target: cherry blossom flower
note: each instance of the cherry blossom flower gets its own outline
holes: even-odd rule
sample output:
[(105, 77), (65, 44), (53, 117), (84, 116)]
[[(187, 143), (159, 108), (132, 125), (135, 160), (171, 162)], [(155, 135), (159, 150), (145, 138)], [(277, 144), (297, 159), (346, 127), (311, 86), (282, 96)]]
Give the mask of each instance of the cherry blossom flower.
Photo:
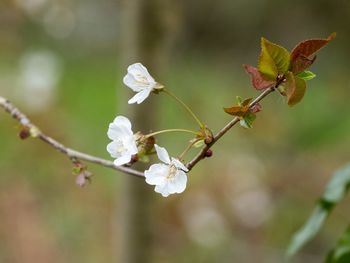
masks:
[(181, 193), (185, 190), (187, 181), (187, 177), (186, 173), (188, 170), (184, 164), (175, 158), (170, 158), (166, 149), (154, 144), (158, 158), (164, 163), (160, 163), (151, 165), (149, 169), (144, 172), (145, 177), (147, 183), (151, 185), (155, 185), (155, 192), (162, 194), (163, 197), (167, 197), (171, 194), (177, 193)]
[(131, 129), (131, 123), (127, 117), (121, 116), (117, 116), (111, 124), (110, 122), (109, 128), (107, 133), (108, 137), (113, 141), (107, 145), (107, 151), (110, 153), (111, 157), (115, 158), (114, 164), (118, 166), (129, 163), (134, 155), (138, 153), (137, 145), (135, 140), (134, 135)]
[(136, 103), (139, 104), (143, 102), (150, 94), (150, 93), (156, 89), (160, 90), (164, 87), (155, 81), (153, 77), (149, 73), (146, 67), (145, 67), (140, 63), (135, 63), (130, 65), (127, 70), (128, 72), (123, 79), (124, 84), (130, 88), (135, 92), (138, 93), (132, 97), (128, 102), (130, 104)]

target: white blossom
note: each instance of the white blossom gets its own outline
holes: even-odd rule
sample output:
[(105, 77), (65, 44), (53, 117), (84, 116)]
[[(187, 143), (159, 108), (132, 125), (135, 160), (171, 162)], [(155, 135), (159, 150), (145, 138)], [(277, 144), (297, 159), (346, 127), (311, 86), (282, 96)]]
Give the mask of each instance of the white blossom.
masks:
[(109, 138), (113, 141), (107, 145), (107, 151), (110, 153), (111, 157), (115, 158), (114, 164), (118, 166), (128, 163), (131, 161), (132, 156), (138, 153), (137, 145), (135, 140), (134, 135), (131, 129), (131, 123), (127, 117), (121, 116), (117, 116), (111, 124), (110, 122), (109, 128), (107, 134)]
[(156, 82), (152, 76), (149, 73), (146, 67), (145, 67), (140, 63), (135, 63), (130, 65), (127, 70), (128, 72), (123, 79), (124, 84), (130, 88), (135, 92), (138, 93), (132, 97), (128, 102), (130, 104), (136, 103), (139, 104), (143, 102), (149, 95), (153, 90), (157, 89), (161, 89), (163, 86)]
[(144, 173), (147, 183), (151, 185), (155, 185), (155, 192), (162, 194), (165, 198), (171, 194), (177, 193), (181, 193), (185, 190), (187, 181), (187, 177), (186, 173), (188, 170), (182, 162), (175, 158), (170, 158), (165, 148), (160, 147), (154, 144), (158, 157), (163, 163), (154, 164), (147, 170)]

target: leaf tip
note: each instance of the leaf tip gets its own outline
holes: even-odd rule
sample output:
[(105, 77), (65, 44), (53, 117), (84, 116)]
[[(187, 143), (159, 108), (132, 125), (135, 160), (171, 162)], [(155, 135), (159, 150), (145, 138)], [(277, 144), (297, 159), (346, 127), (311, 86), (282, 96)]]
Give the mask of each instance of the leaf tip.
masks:
[(336, 32), (332, 32), (328, 37), (327, 40), (330, 41), (334, 39), (337, 35), (337, 33)]
[(261, 46), (265, 46), (267, 42), (268, 44), (269, 40), (268, 41), (265, 37), (261, 37)]

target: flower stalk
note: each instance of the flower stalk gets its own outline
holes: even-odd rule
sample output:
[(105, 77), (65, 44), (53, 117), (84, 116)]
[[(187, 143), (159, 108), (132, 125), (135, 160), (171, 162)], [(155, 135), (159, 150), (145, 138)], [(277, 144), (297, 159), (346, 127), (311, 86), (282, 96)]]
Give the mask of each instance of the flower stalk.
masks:
[(181, 132), (193, 134), (197, 136), (201, 134), (200, 133), (195, 131), (184, 129), (164, 129), (166, 130), (162, 130), (155, 132), (145, 135), (146, 138), (149, 138), (153, 136), (165, 133), (176, 132)]
[(190, 108), (190, 107), (186, 104), (179, 98), (173, 93), (168, 90), (164, 88), (162, 91), (166, 93), (167, 95), (171, 97), (175, 100), (182, 106), (184, 107), (186, 111), (190, 114), (197, 123), (202, 130), (205, 126), (199, 119), (196, 115)]

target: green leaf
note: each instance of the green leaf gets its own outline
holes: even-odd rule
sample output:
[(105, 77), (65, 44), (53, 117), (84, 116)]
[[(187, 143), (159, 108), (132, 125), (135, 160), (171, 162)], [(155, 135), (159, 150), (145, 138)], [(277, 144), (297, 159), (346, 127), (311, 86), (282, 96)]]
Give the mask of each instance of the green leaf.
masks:
[(261, 52), (258, 64), (258, 68), (261, 74), (268, 80), (275, 80), (279, 74), (283, 74), (287, 72), (289, 68), (290, 62), (290, 55), (288, 51), (284, 48), (278, 45), (271, 42), (264, 38), (261, 38)]
[(336, 246), (328, 255), (326, 260), (325, 263), (346, 263), (350, 262), (350, 227), (348, 227), (348, 229), (343, 233)]
[(254, 98), (248, 98), (240, 102), (241, 106), (244, 108), (249, 107), (249, 105), (253, 99)]
[(243, 127), (249, 129), (247, 128), (252, 128), (252, 125), (255, 119), (256, 119), (256, 115), (253, 113), (250, 112), (246, 114), (240, 121), (240, 125)]
[(328, 212), (325, 208), (320, 205), (318, 205), (314, 210), (309, 218), (302, 228), (299, 230), (294, 234), (290, 243), (287, 250), (287, 256), (289, 257), (293, 255), (297, 252), (307, 243), (313, 238), (314, 238), (321, 228), (326, 218), (327, 218)]
[(305, 80), (295, 76), (292, 72), (288, 72), (286, 75), (286, 83), (284, 84), (286, 87), (286, 93), (288, 104), (289, 106), (293, 106), (301, 101), (304, 96), (306, 89), (306, 84)]
[[(345, 196), (347, 192), (350, 185), (350, 164), (347, 165), (335, 172), (327, 185), (324, 193), (310, 217), (304, 225), (292, 238), (292, 240), (288, 247), (287, 251), (287, 255), (290, 256), (294, 255), (299, 250), (316, 235), (321, 228), (325, 220), (332, 210), (336, 204), (340, 202)], [(346, 262), (350, 262), (350, 261), (343, 261)]]
[(317, 76), (313, 73), (313, 72), (305, 70), (305, 71), (298, 73), (296, 76), (306, 81), (311, 80)]

